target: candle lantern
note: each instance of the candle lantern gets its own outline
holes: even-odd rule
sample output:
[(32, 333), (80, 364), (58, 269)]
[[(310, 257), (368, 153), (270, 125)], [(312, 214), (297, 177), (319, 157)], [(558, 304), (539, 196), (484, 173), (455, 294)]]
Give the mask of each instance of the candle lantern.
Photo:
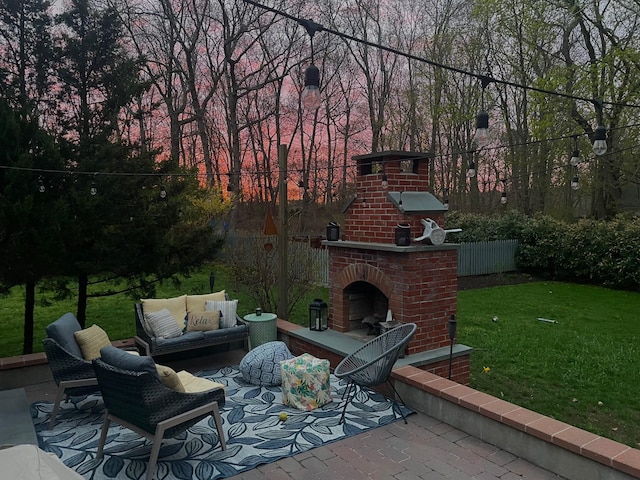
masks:
[(315, 299), (309, 306), (309, 330), (322, 331), (328, 328), (328, 304), (321, 299)]

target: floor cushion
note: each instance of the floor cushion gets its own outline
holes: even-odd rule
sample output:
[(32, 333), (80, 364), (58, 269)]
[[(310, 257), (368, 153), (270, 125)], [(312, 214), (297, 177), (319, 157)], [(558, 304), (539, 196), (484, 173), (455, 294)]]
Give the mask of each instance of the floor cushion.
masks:
[(329, 361), (325, 359), (319, 359), (305, 352), (300, 356), (281, 362), (282, 378), (282, 390), (283, 404), (291, 406), (301, 410), (309, 411), (322, 406), (332, 401), (330, 383)]
[(244, 356), (240, 363), (240, 371), (245, 381), (255, 385), (281, 385), (282, 380), (280, 362), (294, 357), (284, 342), (278, 341), (271, 341), (263, 344), (251, 350), (248, 354)]

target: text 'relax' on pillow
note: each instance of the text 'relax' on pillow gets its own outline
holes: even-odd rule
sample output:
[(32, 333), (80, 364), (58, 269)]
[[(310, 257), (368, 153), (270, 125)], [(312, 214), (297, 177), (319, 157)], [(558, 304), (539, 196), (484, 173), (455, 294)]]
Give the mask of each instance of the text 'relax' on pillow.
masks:
[(221, 290), (221, 291), (208, 294), (196, 295), (187, 295), (186, 300), (186, 306), (187, 312), (196, 311), (203, 311), (205, 307), (205, 301), (226, 301), (226, 294), (225, 290)]
[(107, 334), (102, 328), (95, 324), (85, 329), (74, 332), (74, 337), (80, 348), (84, 359), (90, 361), (96, 358), (100, 357), (100, 351), (103, 347), (111, 345), (111, 343)]
[(183, 330), (185, 322), (187, 309), (186, 308), (186, 299), (187, 295), (183, 295), (178, 297), (158, 299), (141, 299), (144, 314), (158, 312), (166, 308), (173, 316), (177, 325)]
[(216, 330), (219, 328), (220, 316), (220, 311), (190, 311), (187, 315), (187, 320), (186, 331), (207, 331)]
[(165, 308), (157, 312), (144, 313), (145, 320), (153, 332), (154, 336), (158, 338), (174, 338), (182, 335), (182, 327), (177, 324), (174, 317), (168, 309)]
[(205, 311), (221, 311), (220, 328), (230, 328), (236, 326), (236, 316), (238, 301), (236, 298), (235, 300), (225, 301), (205, 301)]

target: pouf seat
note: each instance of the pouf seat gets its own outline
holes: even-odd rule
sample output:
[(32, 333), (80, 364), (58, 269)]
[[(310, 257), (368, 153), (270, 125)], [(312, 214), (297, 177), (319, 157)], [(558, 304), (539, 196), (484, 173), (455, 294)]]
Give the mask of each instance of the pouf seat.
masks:
[(330, 383), (329, 361), (325, 359), (319, 359), (305, 352), (300, 356), (281, 362), (283, 404), (291, 406), (301, 410), (309, 411), (322, 406), (332, 401)]
[(253, 349), (241, 360), (239, 368), (244, 380), (254, 385), (264, 386), (267, 385), (280, 385), (282, 380), (281, 373), (280, 362), (286, 360), (293, 358), (293, 354), (289, 350), (286, 344), (280, 341), (272, 341), (263, 344)]

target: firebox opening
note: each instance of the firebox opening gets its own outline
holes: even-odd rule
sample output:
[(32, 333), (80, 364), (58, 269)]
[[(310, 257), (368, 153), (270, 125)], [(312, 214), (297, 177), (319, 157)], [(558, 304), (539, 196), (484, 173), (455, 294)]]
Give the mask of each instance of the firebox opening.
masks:
[(368, 335), (375, 335), (380, 333), (379, 322), (384, 322), (389, 307), (388, 298), (375, 286), (367, 282), (361, 281), (357, 281), (344, 289), (345, 303), (348, 307), (348, 322), (350, 331), (361, 330)]

